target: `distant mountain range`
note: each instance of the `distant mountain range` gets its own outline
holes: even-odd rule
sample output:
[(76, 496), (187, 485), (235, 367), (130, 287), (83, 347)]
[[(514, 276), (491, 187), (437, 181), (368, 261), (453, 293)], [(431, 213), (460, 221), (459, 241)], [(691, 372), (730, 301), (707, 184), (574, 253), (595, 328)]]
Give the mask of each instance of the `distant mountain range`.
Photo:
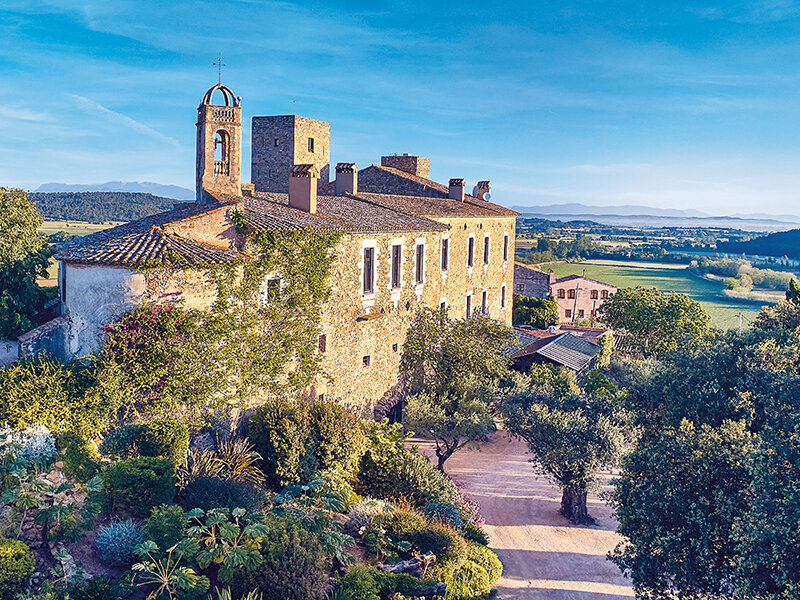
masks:
[(173, 185), (166, 185), (150, 182), (112, 181), (100, 184), (80, 184), (46, 183), (39, 186), (34, 192), (135, 192), (146, 193), (165, 198), (170, 198), (182, 201), (191, 201), (195, 199), (195, 190)]
[(747, 231), (772, 232), (793, 229), (800, 223), (800, 216), (792, 215), (774, 215), (759, 213), (724, 216), (712, 216), (697, 210), (665, 209), (634, 205), (614, 206), (600, 206), (573, 203), (568, 204), (537, 206), (516, 206), (511, 208), (525, 216), (542, 217), (567, 221), (588, 220), (607, 225), (617, 226), (662, 227), (706, 227), (739, 229)]

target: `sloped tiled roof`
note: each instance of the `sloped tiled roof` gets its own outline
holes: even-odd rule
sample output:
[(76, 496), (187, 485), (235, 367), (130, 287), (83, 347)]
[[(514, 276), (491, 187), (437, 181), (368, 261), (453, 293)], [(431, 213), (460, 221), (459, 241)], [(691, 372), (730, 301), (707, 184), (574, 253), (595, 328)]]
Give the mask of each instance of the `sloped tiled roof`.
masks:
[(548, 341), (542, 346), (535, 349), (534, 353), (544, 357), (552, 361), (572, 369), (579, 371), (589, 364), (600, 350), (598, 346), (570, 333), (564, 333), (552, 340)]
[(131, 266), (139, 266), (159, 263), (185, 267), (234, 262), (245, 256), (234, 249), (220, 247), (192, 240), (167, 231), (164, 226), (179, 222), (185, 222), (229, 205), (225, 202), (206, 204), (184, 203), (170, 211), (148, 217), (60, 244), (55, 255), (57, 259), (68, 263)]
[(568, 282), (579, 279), (616, 289), (616, 287), (610, 284), (606, 283), (579, 275), (572, 275), (566, 276), (558, 279), (554, 282), (555, 284)]
[[(373, 200), (396, 206), (419, 215), (434, 217), (517, 216), (519, 213), (493, 203), (466, 194), (463, 202), (449, 198), (449, 186), (396, 168), (372, 164), (359, 172), (360, 177), (358, 197), (372, 197)], [(369, 183), (370, 174), (384, 174), (420, 185), (420, 194), (399, 193), (389, 184)], [(320, 186), (320, 193), (333, 194), (335, 189), (335, 181)]]
[(310, 229), (319, 231), (364, 232), (397, 231), (441, 231), (449, 229), (447, 225), (410, 213), (391, 209), (364, 198), (349, 195), (333, 196), (317, 196), (317, 212), (313, 214), (288, 206), (288, 193), (262, 193), (250, 198), (224, 196), (220, 198), (241, 201), (247, 222), (256, 231), (284, 229)]

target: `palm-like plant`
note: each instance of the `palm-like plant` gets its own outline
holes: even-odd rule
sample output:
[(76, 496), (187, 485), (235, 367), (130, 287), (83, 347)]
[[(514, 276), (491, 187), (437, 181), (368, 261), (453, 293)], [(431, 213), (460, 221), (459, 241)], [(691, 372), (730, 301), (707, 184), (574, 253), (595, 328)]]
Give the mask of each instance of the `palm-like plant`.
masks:
[(179, 600), (186, 595), (195, 596), (209, 589), (210, 583), (208, 578), (199, 574), (191, 568), (184, 564), (184, 557), (194, 555), (198, 549), (198, 542), (191, 538), (186, 538), (167, 550), (165, 554), (157, 559), (159, 547), (152, 541), (148, 540), (136, 546), (134, 551), (142, 560), (131, 567), (135, 574), (136, 586), (152, 588), (147, 596), (147, 600), (166, 597), (170, 600)]
[(262, 458), (250, 441), (245, 438), (234, 437), (217, 441), (216, 456), (222, 464), (223, 477), (238, 481), (247, 482), (259, 485), (265, 481), (264, 475), (258, 465)]

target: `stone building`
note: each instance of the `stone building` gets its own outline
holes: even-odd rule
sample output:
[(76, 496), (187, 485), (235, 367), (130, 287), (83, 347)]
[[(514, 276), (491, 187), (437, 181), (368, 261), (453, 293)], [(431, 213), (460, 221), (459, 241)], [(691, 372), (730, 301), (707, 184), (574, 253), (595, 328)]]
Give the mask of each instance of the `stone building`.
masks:
[[(420, 309), (445, 307), (451, 317), (464, 318), (480, 313), (510, 324), (516, 213), (466, 192), (464, 179), (452, 178), (447, 186), (428, 179), (429, 159), (392, 155), (361, 171), (352, 163), (337, 164), (334, 181), (327, 182), (330, 151), (330, 124), (296, 116), (254, 117), (252, 147), (253, 183), (241, 184), (241, 100), (223, 85), (210, 88), (198, 109), (197, 202), (66, 243), (58, 252), (62, 308), (57, 334), (33, 335), (32, 347), (51, 347), (56, 339), (64, 356), (83, 356), (101, 347), (102, 326), (138, 304), (179, 293), (187, 308), (208, 309), (217, 295), (206, 270), (209, 266), (248, 259), (234, 215), (242, 215), (251, 231), (307, 229), (341, 233), (329, 279), (332, 295), (322, 309), (319, 349), (324, 374), (309, 393), (333, 397), (382, 417), (398, 396), (386, 393), (397, 384), (399, 362), (408, 327)], [(168, 277), (149, 277), (148, 266), (168, 265)], [(215, 94), (222, 94), (223, 104), (212, 104)], [(265, 281), (279, 281), (281, 273), (273, 273)]]
[(514, 267), (514, 293), (536, 298), (550, 298), (557, 303), (559, 318), (559, 323), (577, 323), (595, 316), (597, 308), (607, 299), (617, 291), (616, 287), (593, 279), (587, 278), (584, 271), (583, 275), (571, 275), (561, 278), (557, 278), (551, 269), (547, 274), (533, 267), (517, 263)]

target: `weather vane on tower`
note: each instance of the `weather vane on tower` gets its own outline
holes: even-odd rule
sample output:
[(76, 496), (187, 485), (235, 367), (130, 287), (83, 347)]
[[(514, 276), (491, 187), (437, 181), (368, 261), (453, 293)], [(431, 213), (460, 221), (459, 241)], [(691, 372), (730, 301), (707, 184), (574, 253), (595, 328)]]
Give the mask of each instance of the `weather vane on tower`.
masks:
[(213, 64), (213, 65), (218, 67), (218, 84), (221, 85), (221, 71), (222, 67), (227, 66), (227, 65), (222, 62), (221, 51), (217, 59)]

